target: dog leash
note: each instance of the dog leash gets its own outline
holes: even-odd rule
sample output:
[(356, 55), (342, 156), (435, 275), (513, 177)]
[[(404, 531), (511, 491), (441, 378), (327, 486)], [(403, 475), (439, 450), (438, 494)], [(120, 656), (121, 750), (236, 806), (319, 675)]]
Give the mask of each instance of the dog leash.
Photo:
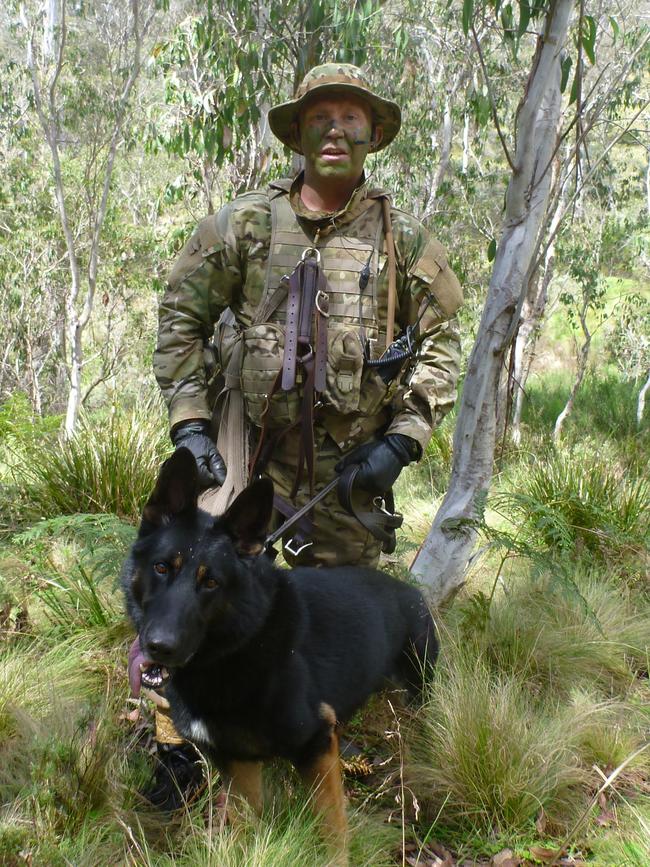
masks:
[(291, 516), (277, 529), (266, 538), (263, 549), (267, 553), (272, 551), (272, 547), (285, 533), (288, 529), (309, 513), (314, 506), (325, 498), (330, 492), (336, 488), (339, 482), (339, 476), (335, 476), (327, 485)]
[[(382, 542), (382, 549), (386, 553), (393, 553), (395, 546), (395, 530), (403, 524), (403, 515), (393, 511), (395, 505), (391, 497), (375, 497), (373, 502), (376, 512), (359, 511), (352, 502), (352, 490), (356, 476), (360, 468), (357, 464), (346, 468), (341, 475), (337, 475), (320, 491), (292, 515), (285, 520), (264, 542), (263, 551), (273, 557), (276, 553), (272, 546), (285, 534), (287, 530), (308, 514), (316, 504), (323, 500), (331, 491), (338, 487), (340, 500), (345, 509), (351, 514), (376, 538)], [(291, 548), (292, 539), (284, 545), (291, 553), (297, 556), (303, 548), (311, 544), (311, 541), (296, 550)]]

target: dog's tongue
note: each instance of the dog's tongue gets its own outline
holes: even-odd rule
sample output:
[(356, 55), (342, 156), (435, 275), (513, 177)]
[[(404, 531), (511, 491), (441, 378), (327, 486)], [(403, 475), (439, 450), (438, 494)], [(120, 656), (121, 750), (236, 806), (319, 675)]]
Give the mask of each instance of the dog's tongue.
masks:
[(143, 653), (140, 646), (139, 636), (133, 642), (129, 650), (128, 657), (128, 674), (131, 693), (135, 698), (139, 697), (141, 688), (141, 666), (152, 663)]

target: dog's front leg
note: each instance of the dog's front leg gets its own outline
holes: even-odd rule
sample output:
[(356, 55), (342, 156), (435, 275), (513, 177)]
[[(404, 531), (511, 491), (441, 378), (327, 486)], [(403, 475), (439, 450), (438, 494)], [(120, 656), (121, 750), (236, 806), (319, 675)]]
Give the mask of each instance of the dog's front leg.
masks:
[(326, 705), (322, 705), (321, 717), (327, 720), (330, 724), (329, 740), (326, 750), (307, 763), (299, 765), (298, 769), (305, 783), (311, 790), (315, 808), (321, 819), (325, 838), (332, 851), (331, 867), (348, 867), (347, 846), (348, 831), (343, 784), (340, 761), (338, 736), (335, 730), (336, 719), (333, 709)]
[(262, 774), (262, 762), (231, 761), (228, 765), (220, 769), (223, 783), (227, 798), (227, 811), (228, 819), (232, 822), (236, 821), (245, 810), (245, 802), (252, 807), (256, 814), (260, 815), (263, 807)]

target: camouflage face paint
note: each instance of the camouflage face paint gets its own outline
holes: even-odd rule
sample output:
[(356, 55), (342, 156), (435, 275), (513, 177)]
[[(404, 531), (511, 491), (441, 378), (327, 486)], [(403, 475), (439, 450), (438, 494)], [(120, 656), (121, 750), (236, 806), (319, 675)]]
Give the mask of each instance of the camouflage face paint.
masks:
[(305, 177), (315, 184), (333, 180), (355, 181), (361, 176), (365, 159), (370, 149), (372, 136), (372, 116), (369, 106), (361, 99), (352, 96), (341, 98), (321, 97), (312, 101), (301, 111), (299, 130), (300, 144), (305, 157)]

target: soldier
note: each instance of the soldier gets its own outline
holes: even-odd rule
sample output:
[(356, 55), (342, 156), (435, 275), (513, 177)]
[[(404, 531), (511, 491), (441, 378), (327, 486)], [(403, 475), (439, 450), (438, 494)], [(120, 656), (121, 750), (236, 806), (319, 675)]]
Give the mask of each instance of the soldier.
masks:
[[(310, 70), (292, 100), (271, 109), (268, 120), (274, 135), (304, 158), (304, 170), (295, 179), (272, 182), (267, 189), (244, 194), (201, 222), (176, 263), (160, 308), (160, 327), (153, 368), (169, 408), (172, 441), (193, 450), (205, 486), (223, 483), (232, 458), (218, 453), (211, 428), (212, 408), (208, 402), (203, 346), (226, 307), (234, 314), (241, 393), (252, 440), (263, 435), (272, 457), (256, 468), (270, 476), (289, 509), (307, 501), (312, 490), (331, 480), (336, 467), (360, 463), (354, 487), (362, 493), (358, 511), (371, 510), (373, 497), (388, 491), (405, 465), (421, 456), (434, 428), (454, 404), (459, 361), (459, 336), (455, 314), (463, 299), (459, 284), (448, 264), (443, 248), (414, 217), (388, 204), (387, 192), (368, 186), (363, 170), (366, 156), (386, 147), (399, 132), (400, 107), (374, 93), (363, 71), (349, 64), (326, 64)], [(290, 293), (282, 281), (309, 248), (318, 250), (328, 286), (326, 385), (313, 420), (314, 469), (296, 480), (305, 436), (298, 419), (302, 408), (301, 369), (291, 388), (272, 390), (283, 364)], [(341, 507), (334, 493), (316, 508), (308, 545), (297, 554), (284, 550), (290, 564), (377, 564), (381, 546), (368, 529)], [(379, 359), (387, 345), (387, 335), (417, 323), (419, 349), (416, 359), (388, 382), (366, 362)], [(393, 233), (397, 280), (394, 322), (388, 323), (390, 238), (387, 229)], [(221, 367), (229, 367), (228, 338), (221, 338)], [(390, 211), (389, 227), (381, 214)]]
[[(398, 105), (376, 94), (362, 70), (349, 64), (324, 64), (309, 71), (293, 99), (270, 109), (269, 124), (277, 138), (304, 158), (304, 170), (294, 178), (271, 183), (267, 188), (241, 195), (201, 222), (173, 268), (161, 306), (154, 370), (169, 410), (173, 444), (188, 447), (194, 454), (204, 486), (222, 485), (226, 498), (240, 486), (249, 461), (248, 446), (256, 450), (256, 471), (266, 473), (275, 484), (280, 512), (287, 517), (343, 468), (355, 467), (356, 514), (372, 513), (374, 498), (389, 491), (404, 466), (421, 457), (434, 429), (455, 403), (460, 351), (456, 314), (463, 296), (443, 249), (416, 218), (391, 205), (387, 192), (370, 186), (364, 174), (365, 157), (388, 146), (400, 130), (401, 114)], [(370, 529), (341, 506), (334, 492), (314, 509), (313, 523), (285, 540), (285, 558), (292, 564), (330, 565), (351, 564), (377, 565), (381, 544)], [(218, 360), (228, 385), (217, 446), (203, 350), (224, 310), (230, 311), (217, 328)], [(394, 333), (404, 334), (410, 325), (409, 338), (418, 352), (391, 366), (376, 364), (392, 344)], [(242, 435), (235, 432), (245, 417)]]

